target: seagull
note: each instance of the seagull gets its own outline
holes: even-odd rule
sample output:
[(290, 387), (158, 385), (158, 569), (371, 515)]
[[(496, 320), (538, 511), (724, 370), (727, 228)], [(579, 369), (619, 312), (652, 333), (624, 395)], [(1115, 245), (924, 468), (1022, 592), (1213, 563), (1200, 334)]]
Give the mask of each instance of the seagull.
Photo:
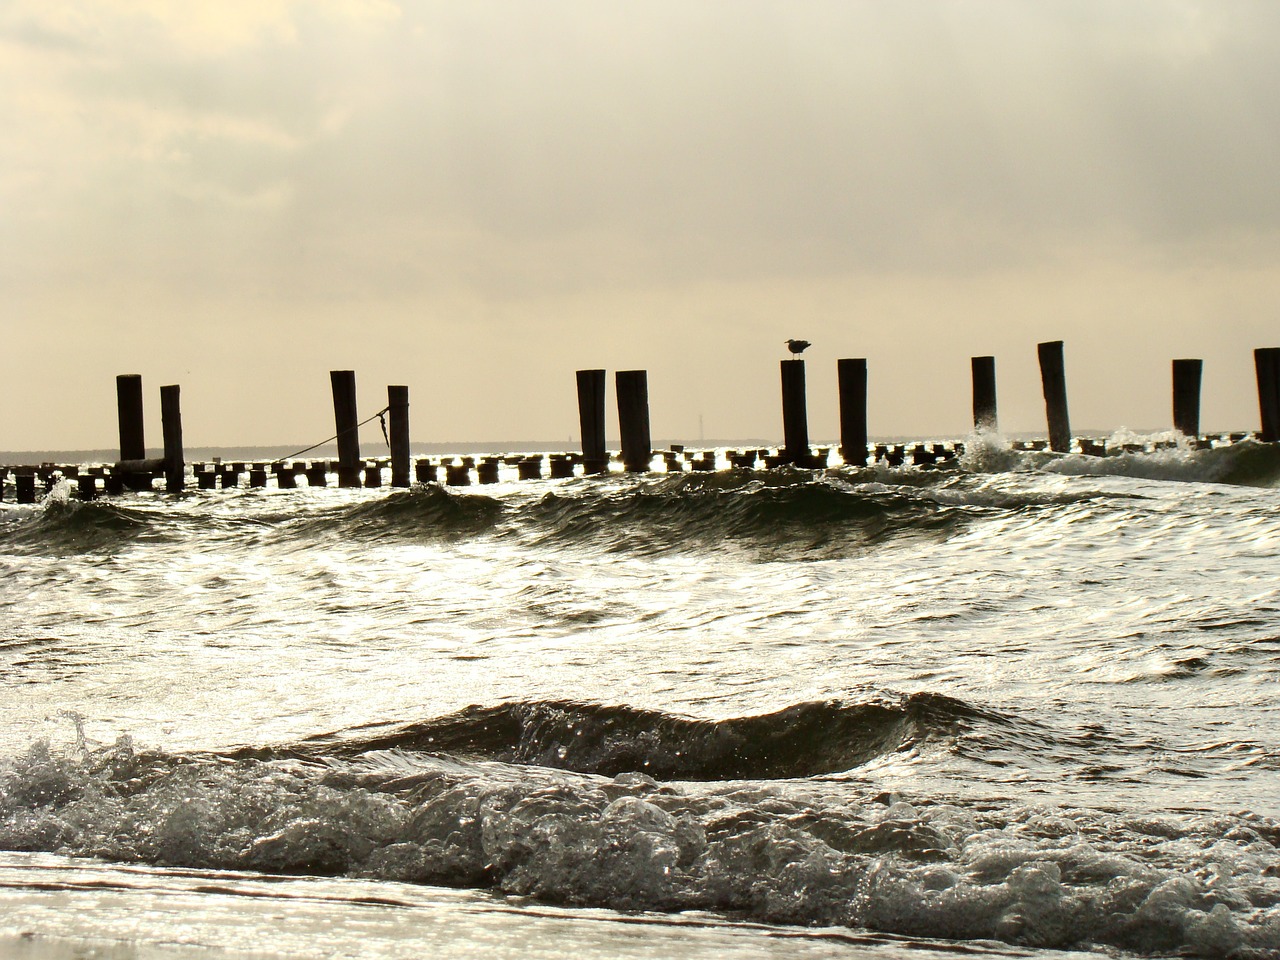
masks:
[(809, 341), (797, 339), (789, 339), (785, 341), (791, 353), (798, 355), (811, 345)]

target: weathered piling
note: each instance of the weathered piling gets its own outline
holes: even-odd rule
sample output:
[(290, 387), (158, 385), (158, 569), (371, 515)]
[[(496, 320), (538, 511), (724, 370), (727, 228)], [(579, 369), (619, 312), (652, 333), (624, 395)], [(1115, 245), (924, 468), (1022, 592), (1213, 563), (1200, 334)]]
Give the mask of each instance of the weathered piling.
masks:
[(160, 388), (166, 490), (171, 493), (182, 492), (185, 485), (185, 469), (180, 402), (180, 385), (165, 385)]
[(1190, 438), (1198, 438), (1200, 431), (1200, 403), (1203, 361), (1199, 359), (1174, 359), (1172, 363), (1172, 401), (1173, 423), (1175, 430)]
[(1260, 439), (1265, 442), (1280, 442), (1280, 348), (1257, 348), (1254, 352), (1261, 421)]
[(436, 482), (437, 476), (437, 468), (430, 460), (424, 458), (416, 461), (414, 467), (414, 473), (416, 482), (423, 484)]
[(1052, 341), (1038, 344), (1038, 352), (1048, 424), (1050, 448), (1057, 452), (1069, 452), (1071, 447), (1071, 433), (1069, 424), (1063, 350), (1063, 341)]
[(35, 483), (36, 477), (34, 473), (20, 473), (15, 476), (15, 483), (16, 501), (20, 504), (32, 504), (36, 502), (36, 487)]
[(327, 479), (328, 465), (324, 462), (311, 462), (308, 466), (304, 473), (307, 479), (309, 487), (327, 487)]
[(866, 465), (867, 458), (867, 363), (865, 358), (841, 359), (837, 360), (841, 456), (846, 464)]
[(993, 356), (971, 357), (973, 421), (975, 433), (994, 433), (998, 432), (995, 360)]
[(271, 465), (271, 471), (274, 475), (276, 479), (276, 484), (279, 489), (296, 489), (296, 474), (292, 465), (287, 465), (282, 462), (276, 462)]
[(391, 460), (391, 487), (407, 487), (411, 486), (410, 467), (409, 389), (407, 385), (388, 385), (389, 440)]
[(158, 466), (146, 460), (144, 433), (144, 410), (142, 380), (140, 374), (117, 375), (117, 401), (120, 450), (120, 460), (108, 486), (108, 492), (113, 493), (123, 492), (125, 486), (137, 490), (150, 489), (152, 477), (150, 471)]
[(578, 400), (584, 472), (590, 474), (606, 472), (608, 468), (608, 458), (605, 439), (605, 407), (606, 371), (601, 368), (576, 371)]
[(650, 427), (647, 386), (647, 371), (643, 370), (616, 371), (615, 380), (621, 437), (621, 453), (625, 469), (630, 472), (645, 472), (649, 470), (653, 454)]
[(802, 465), (809, 459), (804, 361), (799, 359), (781, 360), (781, 375), (784, 441), (783, 456), (786, 462)]
[(143, 389), (141, 376), (136, 374), (127, 374), (116, 377), (120, 454), (120, 461), (141, 460), (145, 459)]
[(339, 457), (338, 475), (340, 487), (360, 487), (360, 460), (355, 375), (352, 370), (335, 370), (330, 373), (335, 416), (336, 437)]

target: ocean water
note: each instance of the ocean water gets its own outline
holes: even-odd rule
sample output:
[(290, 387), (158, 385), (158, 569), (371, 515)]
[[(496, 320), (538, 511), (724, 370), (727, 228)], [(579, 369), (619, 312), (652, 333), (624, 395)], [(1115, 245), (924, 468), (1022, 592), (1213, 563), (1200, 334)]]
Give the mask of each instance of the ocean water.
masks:
[(1166, 956), (1280, 957), (1280, 450), (1254, 443), (1096, 458), (1014, 452), (996, 438), (972, 439), (962, 463), (950, 467), (751, 471), (513, 482), (467, 488), (190, 491), (78, 503), (61, 485), (36, 506), (0, 505), (0, 949), (13, 956), (255, 956), (900, 957), (952, 953), (1046, 958), (1067, 950)]

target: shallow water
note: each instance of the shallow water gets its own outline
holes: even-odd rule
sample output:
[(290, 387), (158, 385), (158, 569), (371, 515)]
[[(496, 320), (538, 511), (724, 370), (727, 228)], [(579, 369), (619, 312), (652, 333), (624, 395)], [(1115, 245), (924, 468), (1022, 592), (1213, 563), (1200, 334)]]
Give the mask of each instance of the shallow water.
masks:
[(960, 468), (750, 472), (510, 483), (468, 489), (248, 491), (139, 495), (85, 504), (56, 493), (37, 506), (0, 505), (0, 703), (0, 848), (168, 868), (355, 877), (363, 883), (492, 891), (573, 912), (612, 909), (881, 935), (1003, 942), (1038, 951), (1107, 947), (1158, 955), (1280, 952), (1280, 722), (1276, 709), (1280, 662), (1280, 452), (1254, 444), (1096, 459), (1020, 453), (974, 441)]

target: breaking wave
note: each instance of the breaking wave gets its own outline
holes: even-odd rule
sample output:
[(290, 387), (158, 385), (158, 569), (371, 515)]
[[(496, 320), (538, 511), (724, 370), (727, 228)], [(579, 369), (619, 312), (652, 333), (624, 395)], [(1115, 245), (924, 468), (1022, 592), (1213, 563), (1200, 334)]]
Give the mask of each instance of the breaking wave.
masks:
[(1270, 957), (1280, 950), (1280, 823), (1252, 815), (1153, 814), (918, 798), (812, 783), (789, 792), (767, 782), (665, 783), (641, 773), (623, 773), (611, 778), (538, 767), (383, 751), (325, 761), (183, 756), (135, 749), (125, 740), (112, 747), (65, 757), (40, 744), (0, 767), (0, 847), (205, 869), (251, 869), (270, 873), (344, 875), (408, 882), (483, 887), (560, 904), (634, 910), (703, 910), (775, 923), (856, 927), (916, 937), (1003, 941), (1040, 948), (1106, 948), (1215, 957)]

